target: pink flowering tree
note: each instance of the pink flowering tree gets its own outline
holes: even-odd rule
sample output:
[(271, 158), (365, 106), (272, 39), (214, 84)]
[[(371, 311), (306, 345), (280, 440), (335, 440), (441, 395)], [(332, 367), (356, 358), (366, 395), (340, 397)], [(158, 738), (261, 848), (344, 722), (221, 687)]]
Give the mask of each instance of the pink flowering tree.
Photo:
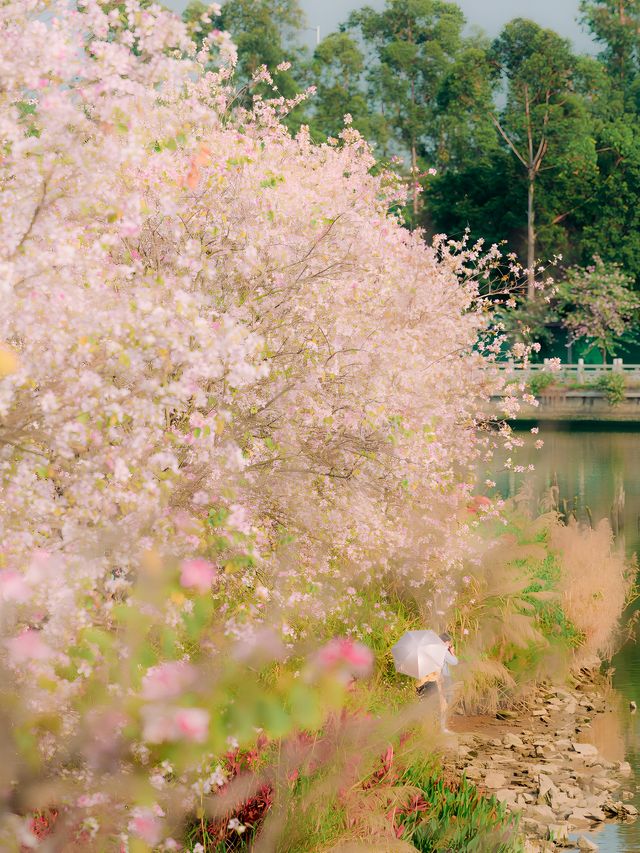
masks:
[(633, 279), (615, 264), (606, 264), (600, 257), (594, 257), (594, 264), (584, 269), (574, 268), (568, 270), (565, 282), (561, 285), (559, 295), (564, 311), (563, 324), (574, 341), (584, 339), (589, 343), (589, 349), (597, 348), (601, 353), (604, 364), (607, 360), (607, 355), (614, 355), (621, 338), (629, 331), (640, 307), (640, 299), (633, 289)]
[[(236, 51), (224, 32), (214, 31), (197, 46), (177, 16), (142, 2), (11, 0), (0, 7), (0, 183), (5, 214), (0, 219), (0, 587), (6, 678), (16, 695), (20, 730), (29, 731), (42, 779), (69, 765), (69, 779), (91, 793), (80, 805), (67, 790), (62, 798), (75, 809), (101, 807), (106, 823), (86, 824), (88, 833), (134, 832), (153, 844), (195, 804), (185, 795), (204, 753), (214, 760), (230, 739), (248, 743), (260, 727), (277, 736), (318, 718), (304, 688), (276, 685), (266, 705), (243, 667), (304, 655), (324, 624), (339, 624), (351, 639), (334, 642), (320, 657), (336, 690), (308, 688), (319, 709), (371, 664), (353, 608), (362, 588), (388, 583), (419, 595), (426, 619), (453, 605), (458, 572), (469, 546), (463, 518), (478, 457), (490, 449), (477, 431), (488, 397), (500, 382), (486, 366), (502, 346), (487, 330), (487, 307), (476, 284), (492, 262), (441, 238), (431, 248), (388, 212), (401, 190), (393, 174), (371, 175), (373, 157), (361, 136), (347, 125), (335, 144), (313, 145), (305, 128), (292, 138), (281, 121), (296, 101), (254, 99), (253, 110), (235, 109), (231, 77)], [(182, 772), (181, 793), (147, 808), (164, 760)], [(116, 768), (138, 768), (146, 780), (142, 793), (118, 785)], [(277, 710), (292, 689), (300, 710), (283, 718)], [(6, 837), (26, 831), (11, 808)], [(7, 765), (5, 785), (32, 772)], [(85, 825), (74, 810), (63, 833)], [(124, 805), (138, 809), (127, 824)]]

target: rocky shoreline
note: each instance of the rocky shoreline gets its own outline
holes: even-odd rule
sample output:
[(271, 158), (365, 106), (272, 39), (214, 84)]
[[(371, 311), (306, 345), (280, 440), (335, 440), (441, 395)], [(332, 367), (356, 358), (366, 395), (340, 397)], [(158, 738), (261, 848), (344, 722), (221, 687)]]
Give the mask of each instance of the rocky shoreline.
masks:
[(583, 836), (571, 841), (568, 835), (592, 830), (606, 821), (635, 820), (639, 811), (629, 802), (635, 795), (628, 762), (608, 762), (589, 741), (590, 724), (595, 717), (609, 712), (606, 696), (606, 684), (595, 670), (582, 670), (568, 688), (541, 684), (522, 712), (500, 712), (495, 719), (456, 717), (452, 723), (458, 742), (445, 756), (445, 764), (451, 770), (475, 783), (482, 792), (495, 795), (512, 812), (520, 814), (520, 825), (526, 837), (526, 853), (539, 853), (561, 849), (598, 850), (597, 844)]

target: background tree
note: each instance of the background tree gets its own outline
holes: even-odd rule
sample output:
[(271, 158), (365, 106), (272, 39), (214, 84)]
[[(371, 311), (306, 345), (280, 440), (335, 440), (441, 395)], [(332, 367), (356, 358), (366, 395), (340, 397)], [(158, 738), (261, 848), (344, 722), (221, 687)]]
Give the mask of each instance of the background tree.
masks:
[(347, 27), (358, 32), (365, 47), (368, 65), (367, 94), (369, 101), (384, 118), (387, 140), (385, 153), (408, 154), (412, 184), (412, 211), (415, 218), (419, 209), (418, 174), (427, 166), (432, 165), (437, 147), (436, 117), (438, 93), (461, 45), (464, 17), (458, 5), (440, 0), (388, 0), (380, 13), (367, 6), (353, 13), (348, 20)]
[(604, 47), (600, 56), (610, 75), (616, 82), (627, 106), (631, 105), (637, 110), (637, 88), (640, 54), (640, 0), (581, 0), (580, 7), (583, 21), (591, 32), (595, 40)]
[(605, 364), (608, 355), (614, 355), (621, 337), (630, 331), (633, 322), (637, 320), (640, 298), (633, 290), (633, 279), (617, 265), (604, 263), (599, 257), (595, 257), (593, 264), (585, 269), (575, 267), (568, 270), (566, 277), (559, 289), (559, 300), (563, 317), (563, 324), (574, 340), (585, 339), (591, 342), (589, 348), (599, 348)]
[(310, 104), (312, 127), (318, 136), (337, 136), (344, 127), (344, 116), (347, 112), (352, 116), (353, 124), (370, 141), (383, 139), (383, 122), (374, 114), (368, 101), (364, 86), (365, 57), (356, 40), (348, 32), (337, 32), (329, 35), (316, 48), (310, 67), (310, 80), (318, 89)]
[(534, 295), (536, 252), (536, 190), (542, 171), (553, 170), (552, 184), (568, 170), (576, 181), (595, 166), (595, 147), (591, 132), (590, 117), (584, 101), (577, 90), (578, 64), (571, 51), (568, 41), (528, 20), (516, 19), (507, 25), (493, 45), (493, 55), (507, 87), (506, 107), (493, 117), (498, 132), (525, 172), (527, 192), (527, 263), (529, 282), (529, 298)]
[[(298, 45), (296, 35), (306, 26), (306, 18), (298, 0), (228, 0), (222, 6), (220, 16), (211, 15), (210, 6), (198, 0), (193, 0), (183, 14), (183, 18), (201, 41), (211, 29), (220, 29), (229, 32), (238, 50), (238, 61), (236, 69), (236, 80), (242, 83), (248, 82), (262, 65), (266, 66), (281, 94), (286, 97), (293, 97), (300, 89), (299, 77), (304, 53)], [(292, 63), (292, 69), (278, 70), (278, 66), (288, 62)]]

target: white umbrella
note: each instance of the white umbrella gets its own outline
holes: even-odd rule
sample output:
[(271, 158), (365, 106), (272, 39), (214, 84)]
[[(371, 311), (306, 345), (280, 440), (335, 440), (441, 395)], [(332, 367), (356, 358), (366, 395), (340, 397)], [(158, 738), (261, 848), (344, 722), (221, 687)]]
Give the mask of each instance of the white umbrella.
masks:
[(421, 630), (406, 632), (391, 649), (397, 671), (417, 679), (422, 679), (434, 671), (440, 672), (444, 663), (447, 647), (434, 630)]

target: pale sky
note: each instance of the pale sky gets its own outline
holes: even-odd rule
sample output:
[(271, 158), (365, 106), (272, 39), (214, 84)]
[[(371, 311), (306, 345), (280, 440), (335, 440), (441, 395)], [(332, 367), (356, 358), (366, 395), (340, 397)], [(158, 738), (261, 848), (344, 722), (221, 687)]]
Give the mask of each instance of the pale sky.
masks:
[[(594, 52), (594, 45), (577, 22), (579, 0), (505, 0), (458, 0), (458, 4), (462, 9), (470, 26), (478, 26), (485, 30), (489, 36), (496, 36), (503, 24), (515, 17), (525, 17), (533, 19), (541, 25), (555, 30), (562, 35), (571, 39), (576, 49), (582, 52)], [(384, 6), (384, 0), (299, 0), (306, 13), (309, 27), (319, 26), (322, 37), (336, 29), (352, 10), (365, 5), (380, 9)], [(182, 11), (186, 5), (186, 0), (164, 0), (166, 5), (178, 11)], [(304, 40), (311, 48), (314, 44), (315, 34), (309, 31)]]
[[(571, 38), (576, 50), (593, 52), (593, 44), (577, 22), (579, 0), (497, 0), (457, 0), (465, 15), (469, 24), (479, 26), (491, 36), (497, 35), (503, 25), (508, 21), (516, 17), (531, 18), (541, 25), (555, 30), (562, 35)], [(339, 23), (345, 19), (352, 10), (367, 4), (379, 10), (384, 6), (384, 0), (303, 0), (299, 0), (307, 15), (309, 26), (321, 26), (321, 35), (325, 35), (336, 28)]]

